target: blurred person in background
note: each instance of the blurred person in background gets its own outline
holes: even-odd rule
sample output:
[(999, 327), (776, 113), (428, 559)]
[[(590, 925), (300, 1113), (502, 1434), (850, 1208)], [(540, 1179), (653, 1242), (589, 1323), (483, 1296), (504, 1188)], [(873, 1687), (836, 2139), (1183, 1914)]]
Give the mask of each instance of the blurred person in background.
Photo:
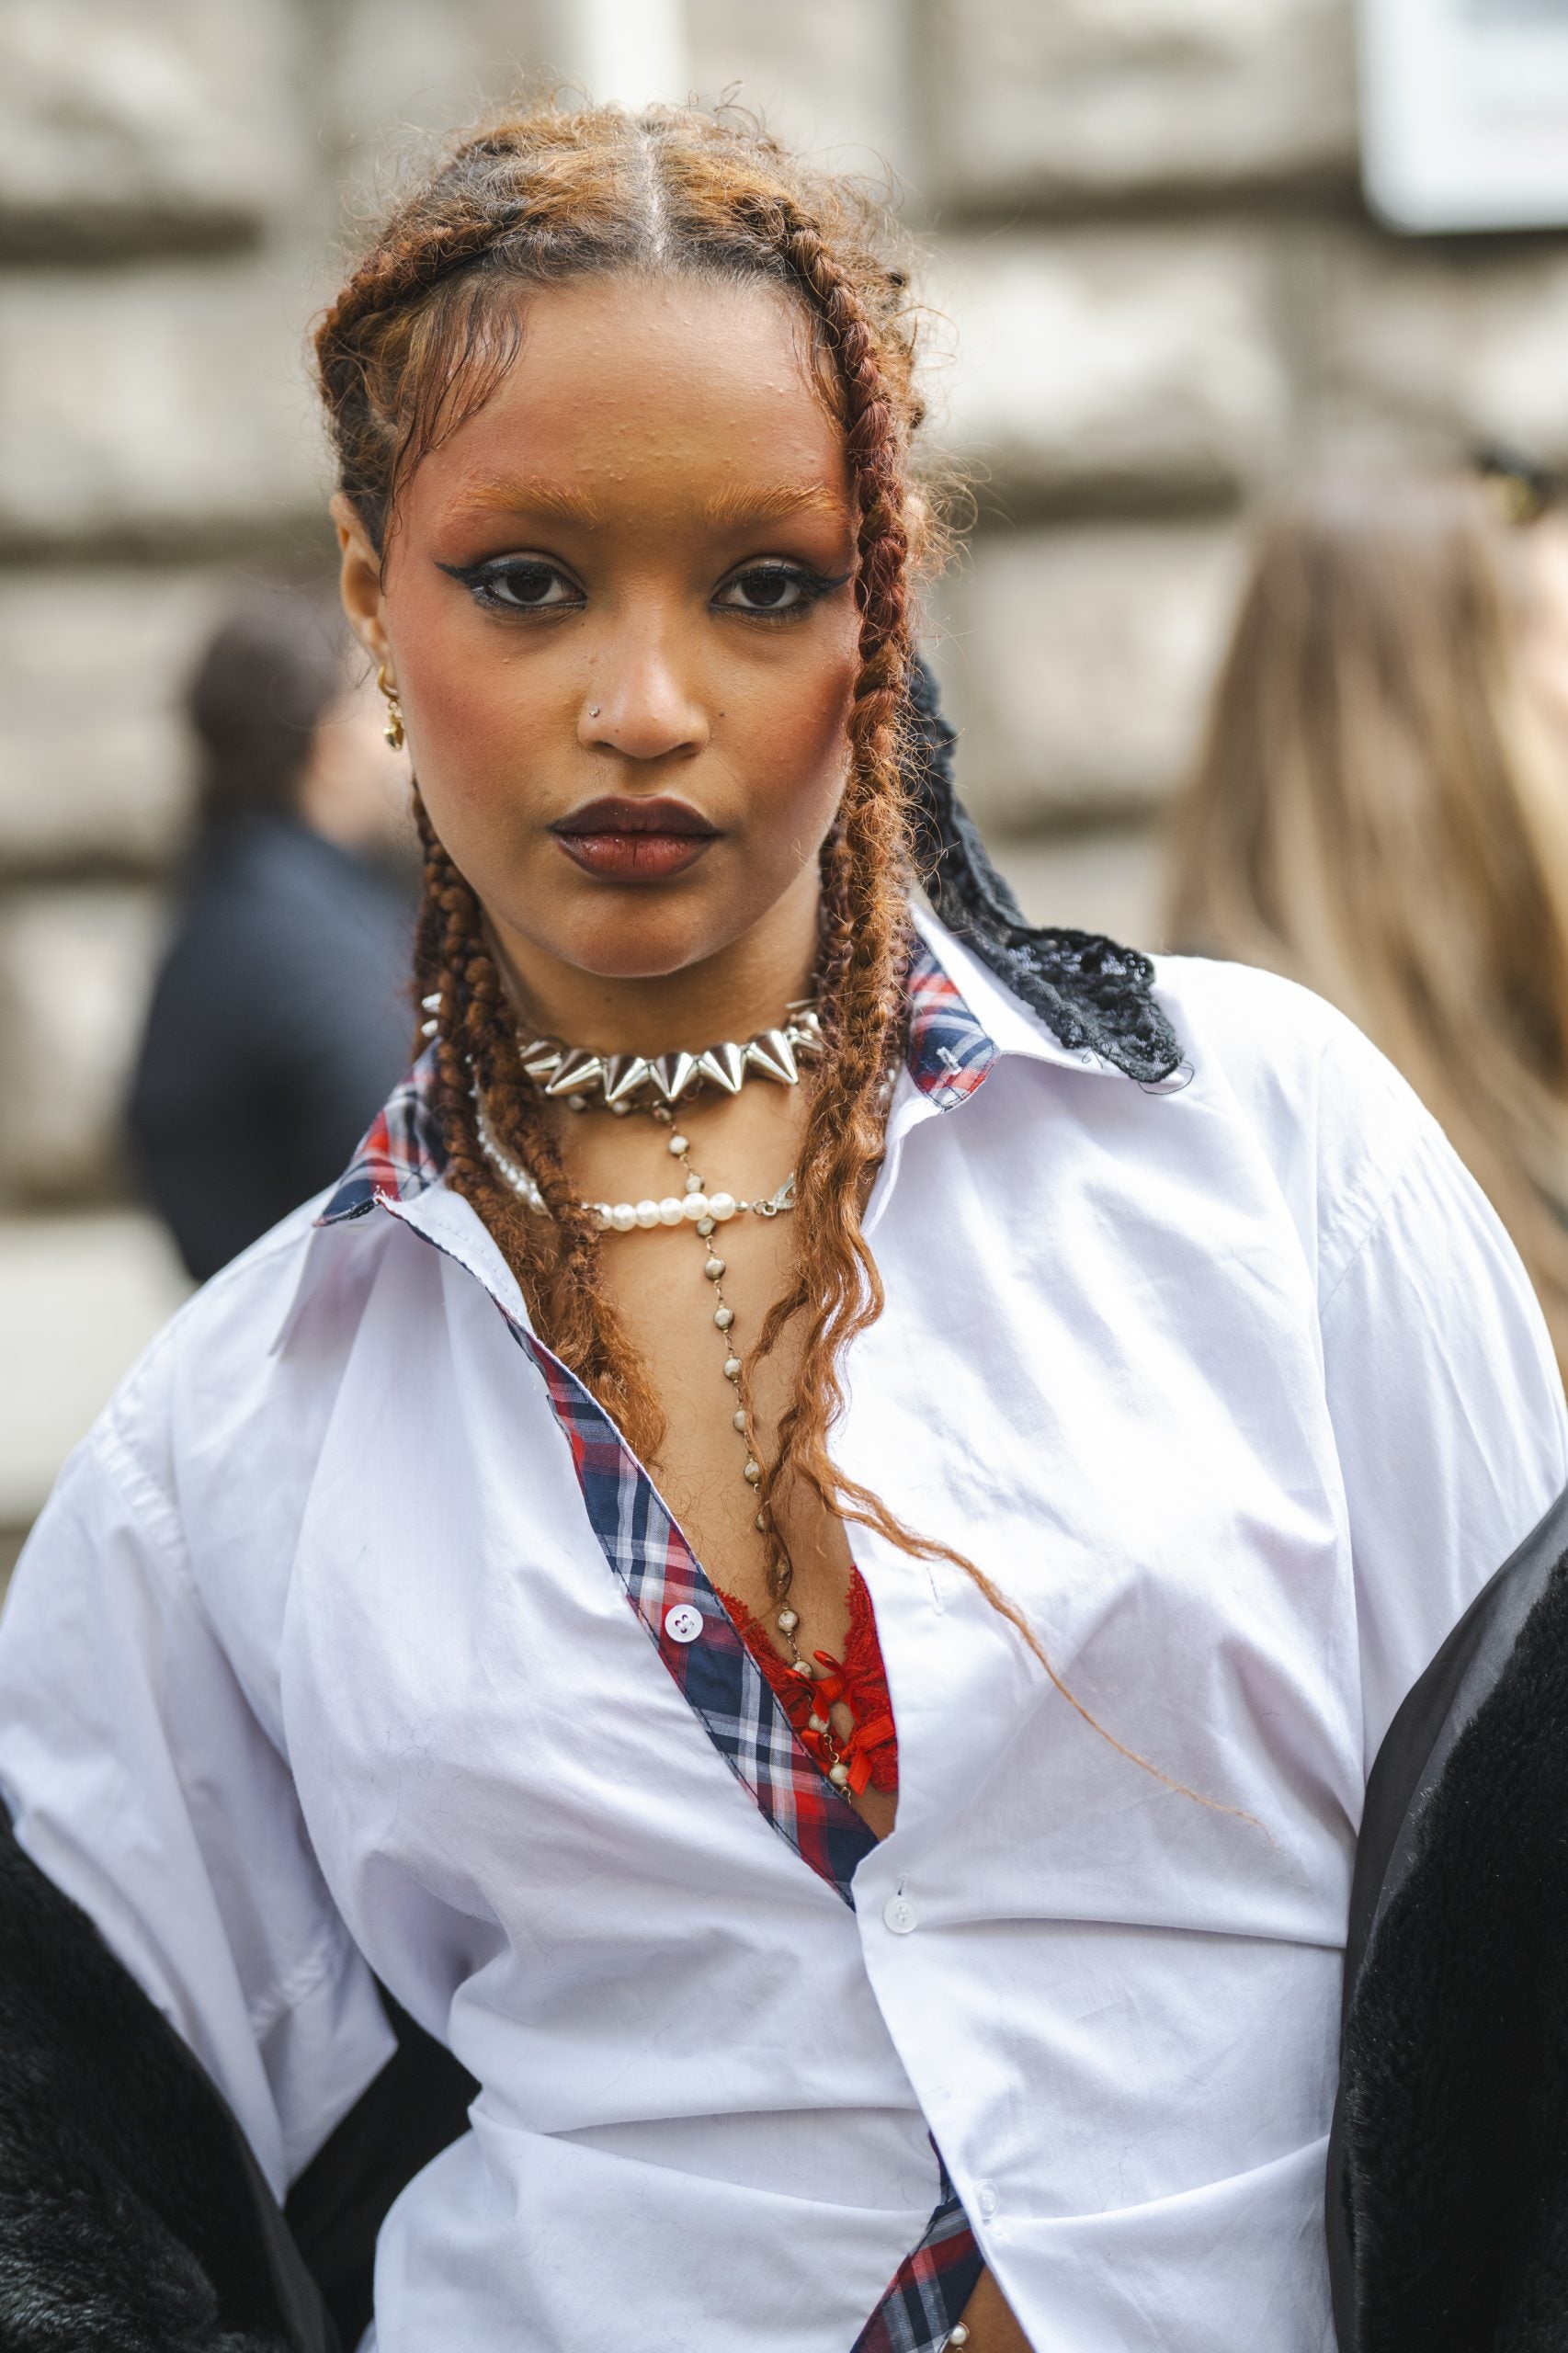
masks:
[(406, 767), (388, 752), (379, 699), (350, 667), (351, 641), (338, 616), (312, 595), (278, 588), (248, 598), (209, 643), (192, 684), (187, 710), (202, 751), (199, 831), (174, 938), (155, 985), (127, 1109), (134, 1153), (145, 1191), (170, 1228), (190, 1274), (203, 1281), (336, 1174), (406, 1063), (411, 1032), (408, 982), (415, 897)]
[(1546, 507), (1540, 479), (1520, 464), (1486, 460), (1483, 473), (1346, 475), (1327, 478), (1282, 504), (1264, 522), (1193, 774), (1174, 814), (1167, 926), (1172, 949), (1259, 964), (1301, 983), (1341, 1007), (1389, 1056), (1436, 1115), (1509, 1229), (1542, 1302), (1560, 1361), (1568, 1363), (1568, 530)]

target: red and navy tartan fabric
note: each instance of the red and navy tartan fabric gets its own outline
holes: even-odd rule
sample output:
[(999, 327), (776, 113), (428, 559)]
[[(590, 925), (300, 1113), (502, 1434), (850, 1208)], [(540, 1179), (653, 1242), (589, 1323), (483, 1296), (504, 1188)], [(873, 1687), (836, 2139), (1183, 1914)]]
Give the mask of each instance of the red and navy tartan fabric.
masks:
[[(851, 1907), (853, 1870), (876, 1840), (847, 1802), (832, 1789), (800, 1741), (776, 1696), (641, 1463), (632, 1456), (611, 1419), (577, 1378), (532, 1336), (525, 1335), (571, 1449), (588, 1518), (607, 1561), (674, 1681), (702, 1722), (714, 1745), (775, 1830)], [(682, 1603), (699, 1610), (703, 1627), (696, 1640), (677, 1643), (665, 1630), (667, 1613)]]
[(917, 941), (905, 983), (910, 1016), (905, 1063), (916, 1086), (948, 1110), (977, 1091), (996, 1059), (997, 1050), (963, 999), (958, 988), (924, 943)]
[(382, 1197), (402, 1200), (417, 1197), (444, 1172), (447, 1158), (432, 1101), (435, 1074), (434, 1048), (427, 1050), (396, 1087), (366, 1135), (317, 1222), (326, 1224), (363, 1215)]
[(901, 2265), (878, 2308), (855, 2341), (851, 2353), (938, 2353), (967, 2306), (983, 2269), (983, 2256), (958, 2197), (948, 2183), (943, 2167), (944, 2194), (920, 2242)]

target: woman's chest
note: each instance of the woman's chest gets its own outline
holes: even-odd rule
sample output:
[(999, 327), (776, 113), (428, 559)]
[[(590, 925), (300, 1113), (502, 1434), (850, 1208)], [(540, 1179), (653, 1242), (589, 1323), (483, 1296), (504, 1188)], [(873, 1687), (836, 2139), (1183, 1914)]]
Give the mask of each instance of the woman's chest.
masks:
[[(1214, 1926), (1323, 1923), (1296, 1900), (1335, 1869), (1358, 1786), (1352, 1617), (1334, 1459), (1301, 1303), (1267, 1252), (1151, 1254), (1109, 1293), (1082, 1225), (956, 1220), (938, 1252), (921, 1216), (881, 1222), (885, 1313), (852, 1352), (835, 1459), (914, 1531), (959, 1557), (921, 1561), (870, 1535), (856, 1545), (874, 1600), (900, 1735), (900, 1832), (906, 1842), (962, 1827), (967, 1870), (1003, 1909), (1026, 1900), (1059, 1917), (1162, 1917), (1170, 1909), (1168, 1790), (1146, 1768), (1267, 1823), (1242, 1882), (1219, 1820), (1180, 1800), (1206, 1861), (1181, 1901)], [(283, 1644), (284, 1724), (313, 1833), (335, 1886), (391, 1866), (459, 1913), (556, 1941), (635, 1919), (640, 1887), (686, 1925), (753, 1903), (846, 1892), (865, 1838), (799, 1747), (719, 1606), (698, 1543), (589, 1399), (512, 1333), (472, 1278), (447, 1263), (436, 1274), (442, 1312), (385, 1380), (396, 1312), (354, 1352), (305, 1513)], [(1051, 1686), (970, 1570), (1024, 1616), (1095, 1731)]]

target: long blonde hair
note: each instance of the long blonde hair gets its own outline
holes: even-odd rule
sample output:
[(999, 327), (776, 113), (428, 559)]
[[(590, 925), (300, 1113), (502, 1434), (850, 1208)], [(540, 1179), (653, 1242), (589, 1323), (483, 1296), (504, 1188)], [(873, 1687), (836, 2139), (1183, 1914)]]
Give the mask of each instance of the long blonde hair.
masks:
[(1519, 653), (1531, 592), (1526, 535), (1479, 480), (1411, 475), (1329, 480), (1275, 510), (1261, 533), (1195, 770), (1174, 814), (1166, 930), (1174, 948), (1258, 963), (1302, 982), (1344, 1009), (1395, 1063), (1442, 1124), (1509, 1229), (1538, 1290), (1562, 1364), (1568, 1364), (1568, 774), (1554, 774), (1546, 730), (1523, 677)]

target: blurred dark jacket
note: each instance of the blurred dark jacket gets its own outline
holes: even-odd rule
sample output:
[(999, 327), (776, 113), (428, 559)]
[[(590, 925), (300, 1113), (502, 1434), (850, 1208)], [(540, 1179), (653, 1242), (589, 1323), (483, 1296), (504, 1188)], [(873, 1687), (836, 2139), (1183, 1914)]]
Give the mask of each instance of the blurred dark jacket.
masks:
[(244, 817), (212, 828), (197, 852), (176, 934), (157, 981), (127, 1111), (132, 1145), (145, 1193), (170, 1227), (191, 1275), (205, 1280), (294, 1207), (335, 1179), (408, 1062), (413, 1023), (408, 994), (415, 903), (411, 886), (283, 814)]

